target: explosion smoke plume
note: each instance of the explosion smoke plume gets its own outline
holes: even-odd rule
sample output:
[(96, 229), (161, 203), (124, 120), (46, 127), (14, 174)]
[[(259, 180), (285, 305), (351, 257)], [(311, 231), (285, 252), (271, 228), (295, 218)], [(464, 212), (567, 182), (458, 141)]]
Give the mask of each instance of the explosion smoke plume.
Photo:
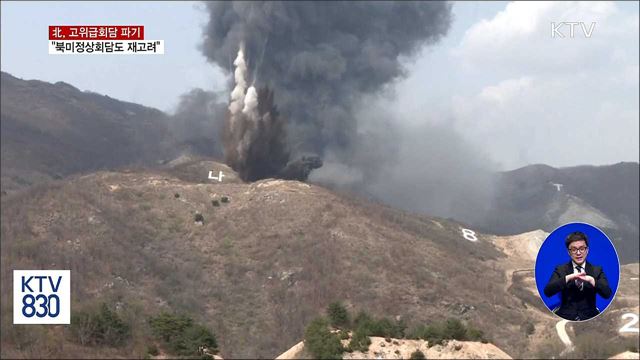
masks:
[[(225, 134), (225, 152), (227, 160), (247, 181), (273, 176), (305, 179), (311, 169), (318, 167), (328, 150), (340, 161), (349, 164), (355, 146), (359, 143), (354, 112), (358, 102), (364, 95), (376, 93), (393, 80), (404, 76), (401, 57), (415, 54), (423, 45), (435, 42), (448, 31), (451, 15), (450, 4), (443, 2), (296, 2), (219, 2), (207, 3), (210, 17), (205, 32), (203, 51), (209, 60), (226, 70), (235, 57), (235, 82), (229, 107), (230, 116)], [(259, 86), (248, 86), (249, 67), (259, 75)], [(279, 116), (273, 102), (274, 91), (283, 116)]]
[(285, 142), (286, 138), (286, 133), (283, 122), (279, 118), (277, 110), (273, 103), (273, 92), (266, 88), (259, 91), (252, 85), (247, 88), (247, 79), (248, 67), (244, 57), (243, 45), (241, 45), (234, 63), (236, 68), (234, 74), (235, 86), (232, 92), (228, 109), (229, 115), (224, 132), (223, 141), (226, 162), (239, 173), (240, 177), (248, 181), (252, 181), (267, 177), (273, 177), (278, 176), (289, 160), (289, 153)]

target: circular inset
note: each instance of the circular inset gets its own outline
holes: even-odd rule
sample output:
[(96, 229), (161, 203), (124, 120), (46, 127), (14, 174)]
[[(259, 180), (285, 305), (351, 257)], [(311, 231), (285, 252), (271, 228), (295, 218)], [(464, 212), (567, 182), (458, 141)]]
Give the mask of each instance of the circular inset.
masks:
[(537, 290), (546, 307), (561, 318), (572, 321), (582, 321), (591, 319), (604, 312), (612, 301), (618, 288), (620, 272), (620, 265), (617, 253), (612, 243), (603, 231), (592, 225), (584, 223), (568, 223), (554, 230), (545, 240), (539, 250), (535, 265), (535, 277)]

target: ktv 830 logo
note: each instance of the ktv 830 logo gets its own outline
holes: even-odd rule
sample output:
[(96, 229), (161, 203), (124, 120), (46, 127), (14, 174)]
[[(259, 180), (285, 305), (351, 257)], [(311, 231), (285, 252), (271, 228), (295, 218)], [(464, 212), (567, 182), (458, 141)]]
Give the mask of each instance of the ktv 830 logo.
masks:
[(13, 324), (70, 324), (70, 270), (13, 270)]

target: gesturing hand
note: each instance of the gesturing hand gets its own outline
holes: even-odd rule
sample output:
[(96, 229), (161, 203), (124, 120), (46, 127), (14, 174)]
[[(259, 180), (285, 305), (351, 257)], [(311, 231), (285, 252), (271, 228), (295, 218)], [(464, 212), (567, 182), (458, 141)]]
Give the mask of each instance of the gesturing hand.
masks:
[(565, 280), (567, 283), (574, 280), (579, 279), (583, 280), (580, 277), (580, 276), (585, 274), (581, 273), (573, 273), (565, 276)]
[(576, 278), (589, 283), (594, 287), (595, 287), (595, 279), (591, 276), (590, 276), (585, 273), (578, 273), (580, 274), (575, 274), (577, 275)]

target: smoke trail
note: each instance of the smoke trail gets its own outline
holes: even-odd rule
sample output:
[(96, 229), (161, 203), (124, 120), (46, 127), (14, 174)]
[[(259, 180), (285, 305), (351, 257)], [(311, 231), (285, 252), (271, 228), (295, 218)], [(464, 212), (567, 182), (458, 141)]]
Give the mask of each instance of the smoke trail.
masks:
[[(244, 172), (251, 173), (258, 178), (269, 176), (291, 177), (291, 172), (301, 168), (308, 172), (321, 163), (317, 156), (324, 157), (329, 151), (338, 161), (348, 164), (355, 146), (359, 142), (354, 110), (363, 95), (376, 93), (393, 80), (404, 76), (401, 57), (414, 55), (423, 45), (434, 43), (444, 35), (449, 27), (451, 16), (450, 4), (442, 2), (235, 2), (207, 3), (209, 18), (202, 50), (209, 60), (225, 68), (241, 46), (235, 70), (236, 84), (231, 96), (230, 113), (230, 130), (225, 147), (231, 161), (246, 168)], [(241, 121), (243, 127), (235, 128), (239, 118), (251, 116), (240, 112), (247, 100), (247, 64), (255, 64), (264, 50), (264, 56), (260, 65), (260, 83), (255, 85), (266, 90), (258, 91), (258, 118), (268, 117), (274, 126), (252, 121)], [(264, 165), (257, 160), (270, 157), (284, 157), (269, 166), (277, 167), (263, 173)], [(272, 111), (274, 93), (281, 116)], [(261, 103), (261, 98), (270, 99), (270, 105)], [(306, 177), (303, 171), (292, 177)], [(244, 150), (247, 155), (237, 154), (238, 150)], [(249, 158), (248, 153), (257, 154)]]

